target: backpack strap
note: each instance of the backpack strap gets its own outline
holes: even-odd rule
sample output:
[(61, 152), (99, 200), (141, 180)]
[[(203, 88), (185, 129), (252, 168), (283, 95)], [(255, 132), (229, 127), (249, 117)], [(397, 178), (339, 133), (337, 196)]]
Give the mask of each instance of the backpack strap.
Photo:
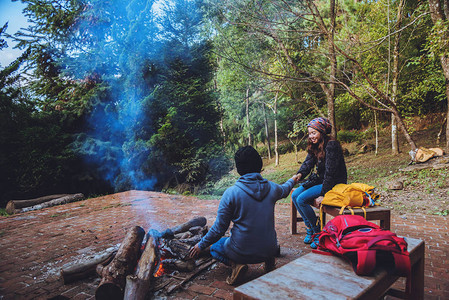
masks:
[[(351, 212), (351, 215), (354, 215), (354, 212), (351, 206), (342, 206), (339, 212), (340, 215), (343, 215), (344, 214), (344, 210), (347, 209)], [(366, 210), (365, 212), (365, 220), (366, 218)]]
[(370, 274), (374, 269), (376, 265), (376, 250), (361, 250), (357, 251), (357, 266), (353, 266), (357, 274), (360, 275)]
[(324, 226), (323, 221), (323, 205), (324, 204), (320, 203), (319, 214), (320, 224), (320, 228), (322, 231)]
[(346, 208), (351, 211), (351, 214), (354, 215), (354, 213), (350, 206), (349, 206), (343, 205), (345, 206), (342, 206), (339, 212), (340, 215), (343, 215), (344, 213), (344, 211)]
[(330, 252), (325, 251), (317, 249), (313, 249), (312, 252), (318, 254), (330, 256), (331, 256), (335, 255)]
[(401, 274), (406, 276), (406, 289), (405, 289), (407, 294), (410, 295), (411, 291), (411, 265), (409, 256), (399, 253), (392, 252), (394, 258), (396, 270)]

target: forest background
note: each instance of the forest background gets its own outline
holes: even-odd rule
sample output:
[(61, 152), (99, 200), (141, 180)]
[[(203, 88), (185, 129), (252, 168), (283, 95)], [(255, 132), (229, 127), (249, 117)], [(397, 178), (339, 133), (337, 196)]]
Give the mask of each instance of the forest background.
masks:
[[(30, 26), (13, 33), (8, 32), (8, 24), (0, 24), (0, 51), (8, 47), (5, 37), (13, 39), (24, 53), (8, 66), (0, 66), (0, 207), (12, 199), (32, 198), (48, 194), (81, 192), (89, 196), (134, 189), (196, 193), (217, 193), (232, 168), (233, 153), (242, 145), (253, 145), (279, 171), (289, 152), (294, 167), (272, 179), (278, 181), (288, 178), (301, 160), (300, 150), (305, 150), (307, 121), (318, 116), (327, 117), (333, 125), (332, 135), (346, 145), (362, 144), (379, 160), (403, 158), (420, 146), (439, 145), (448, 151), (449, 53), (449, 4), (447, 0), (390, 0), (370, 1), (348, 0), (261, 1), (175, 0), (168, 1), (22, 0)], [(433, 134), (417, 140), (416, 134), (419, 119), (427, 119)], [(359, 163), (359, 167), (366, 170), (374, 166)]]

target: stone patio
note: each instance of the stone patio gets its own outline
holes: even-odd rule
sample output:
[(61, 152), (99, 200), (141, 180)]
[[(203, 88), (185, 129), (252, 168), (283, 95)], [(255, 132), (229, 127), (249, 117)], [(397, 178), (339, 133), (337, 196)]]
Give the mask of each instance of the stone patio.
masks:
[[(203, 216), (207, 218), (209, 227), (214, 223), (219, 200), (202, 200), (198, 198), (143, 191), (129, 191), (121, 193), (90, 199), (55, 207), (0, 218), (0, 299), (93, 299), (99, 279), (94, 277), (66, 285), (63, 284), (59, 273), (61, 266), (85, 255), (97, 253), (121, 242), (127, 230), (132, 226), (138, 225), (146, 230), (150, 228), (163, 230), (187, 221), (196, 216)], [(425, 299), (449, 299), (449, 253), (448, 244), (449, 234), (448, 217), (413, 214), (400, 215), (395, 210), (392, 215), (392, 230), (399, 235), (408, 236), (424, 240), (426, 244), (425, 279)], [(230, 269), (217, 262), (212, 268), (201, 273), (187, 284), (185, 288), (171, 295), (168, 299), (232, 299), (233, 287), (224, 283)], [(302, 255), (312, 250), (301, 242), (305, 231), (300, 225), (298, 235), (290, 235), (289, 226), (290, 204), (278, 204), (276, 208), (276, 226), (281, 247), (281, 257), (276, 260), (276, 267), (281, 266)], [(262, 264), (250, 266), (246, 281), (263, 275)]]

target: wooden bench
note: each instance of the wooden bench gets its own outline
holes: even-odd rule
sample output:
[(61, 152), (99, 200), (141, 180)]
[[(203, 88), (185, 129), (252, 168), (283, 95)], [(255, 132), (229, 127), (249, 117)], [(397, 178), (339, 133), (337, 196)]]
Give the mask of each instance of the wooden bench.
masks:
[(330, 256), (313, 253), (309, 253), (271, 272), (235, 288), (232, 299), (362, 299), (378, 299), (387, 294), (402, 298), (417, 299), (424, 299), (424, 255), (425, 247), (423, 241), (411, 238), (406, 238), (412, 267), (411, 286), (411, 292), (408, 296), (404, 291), (390, 288), (400, 277), (388, 273), (380, 268), (376, 269), (373, 276), (357, 276), (351, 266), (346, 260), (336, 256)]
[[(379, 226), (386, 229), (390, 230), (390, 221), (391, 213), (390, 209), (384, 207), (378, 206), (374, 206), (365, 208), (366, 212), (366, 220), (379, 220)], [(291, 203), (291, 227), (290, 225), (291, 234), (297, 234), (297, 223), (303, 221), (301, 216), (298, 217), (298, 212), (292, 200)], [(326, 224), (326, 213), (334, 217), (340, 214), (340, 208), (331, 206), (323, 205), (323, 224)], [(357, 209), (353, 209), (354, 215), (360, 215), (364, 216), (364, 211), (359, 208)], [(351, 210), (345, 209), (343, 214), (351, 214)]]

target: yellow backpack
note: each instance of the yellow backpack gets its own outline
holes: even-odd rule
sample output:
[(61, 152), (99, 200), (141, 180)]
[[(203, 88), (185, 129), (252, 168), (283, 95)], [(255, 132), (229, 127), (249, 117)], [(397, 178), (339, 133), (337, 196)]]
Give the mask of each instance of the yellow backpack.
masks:
[[(375, 193), (375, 188), (369, 185), (361, 183), (352, 183), (350, 184), (338, 184), (334, 186), (332, 190), (328, 191), (325, 195), (320, 205), (320, 220), (322, 220), (323, 213), (322, 208), (323, 205), (327, 205), (332, 206), (341, 207), (340, 214), (343, 214), (345, 208), (348, 208), (351, 212), (351, 214), (354, 214), (352, 208), (362, 208), (366, 219), (366, 212), (364, 208), (371, 206), (378, 205), (375, 201), (379, 199), (379, 194)], [(321, 229), (323, 226), (322, 221), (321, 223)]]

